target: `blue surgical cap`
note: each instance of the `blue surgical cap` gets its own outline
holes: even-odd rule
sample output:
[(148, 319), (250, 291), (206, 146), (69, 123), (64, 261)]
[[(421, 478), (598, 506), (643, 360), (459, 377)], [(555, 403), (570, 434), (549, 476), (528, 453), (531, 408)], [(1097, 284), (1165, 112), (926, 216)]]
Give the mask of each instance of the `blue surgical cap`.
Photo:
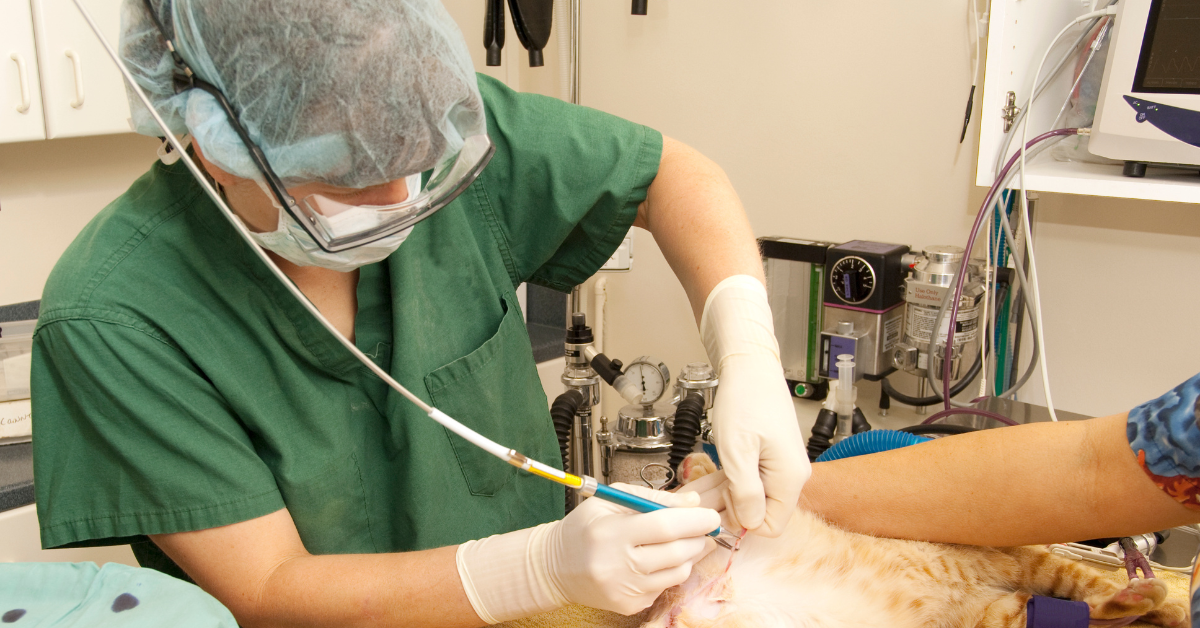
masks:
[[(217, 87), (231, 103), (252, 140), (263, 150), (269, 163), (287, 186), (316, 181), (342, 187), (364, 188), (431, 169), (462, 146), (464, 137), (486, 133), (484, 111), (471, 60), (461, 32), (439, 1), (432, 0), (150, 0), (182, 57), (199, 77)], [(174, 134), (190, 133), (210, 161), (230, 174), (261, 181), (262, 177), (214, 96), (197, 89), (174, 93), (172, 59), (143, 0), (124, 0), (119, 54)], [(156, 136), (164, 134), (138, 99), (130, 92), (132, 119), (136, 132)]]

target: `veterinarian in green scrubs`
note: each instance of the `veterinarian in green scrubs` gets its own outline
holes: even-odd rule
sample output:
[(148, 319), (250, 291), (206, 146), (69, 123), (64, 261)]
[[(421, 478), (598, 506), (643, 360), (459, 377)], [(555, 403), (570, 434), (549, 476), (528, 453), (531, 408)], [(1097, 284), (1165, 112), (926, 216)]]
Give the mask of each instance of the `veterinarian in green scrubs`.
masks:
[[(120, 54), (173, 133), (190, 135), (193, 155), (261, 247), (336, 328), (419, 397), (491, 438), (548, 463), (557, 459), (557, 446), (514, 291), (524, 281), (564, 290), (584, 281), (611, 255), (631, 225), (650, 230), (687, 291), (723, 388), (713, 419), (721, 455), (732, 481), (724, 497), (736, 522), (767, 535), (781, 532), (809, 473), (792, 405), (784, 384), (753, 236), (735, 194), (720, 169), (694, 151), (649, 129), (596, 111), (526, 94), (474, 74), (460, 33), (437, 1), (421, 0), (367, 2), (126, 0)], [(88, 225), (60, 260), (46, 286), (34, 348), (33, 387), (37, 503), (44, 547), (132, 543), (141, 563), (194, 581), (232, 609), (240, 624), (388, 624), (466, 626), (512, 619), (575, 602), (631, 614), (683, 579), (712, 545), (704, 536), (719, 520), (693, 496), (646, 493), (676, 508), (640, 515), (592, 499), (562, 519), (561, 487), (514, 470), (438, 426), (358, 363), (270, 274), (182, 163), (158, 163)], [(133, 120), (141, 133), (164, 135), (137, 101)], [(282, 208), (294, 200), (302, 220)], [(489, 161), (473, 149), (494, 148)]]

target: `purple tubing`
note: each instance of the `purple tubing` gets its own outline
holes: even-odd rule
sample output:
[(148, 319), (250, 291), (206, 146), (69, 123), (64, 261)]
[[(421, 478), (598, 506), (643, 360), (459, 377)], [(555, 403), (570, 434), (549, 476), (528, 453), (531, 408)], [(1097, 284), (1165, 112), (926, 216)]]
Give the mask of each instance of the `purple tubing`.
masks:
[(935, 413), (922, 422), (922, 425), (934, 423), (943, 418), (955, 415), (971, 415), (989, 418), (1010, 426), (1020, 425), (1008, 417), (989, 411), (970, 408), (951, 408)]
[[(1029, 141), (1022, 150), (1017, 151), (1007, 162), (990, 189), (971, 230), (962, 261), (958, 269), (951, 308), (947, 315), (952, 325), (957, 319), (960, 301), (965, 282), (965, 269), (971, 255), (979, 229), (989, 210), (993, 205), (1000, 186), (1013, 166), (1023, 153), (1042, 141), (1059, 136), (1076, 135), (1080, 132), (1078, 128), (1065, 128), (1053, 130), (1038, 136)], [(951, 360), (945, 359), (942, 376), (943, 396), (946, 411), (953, 410), (950, 393)], [(953, 333), (948, 333), (946, 341), (946, 356), (952, 355)], [(998, 415), (987, 413), (982, 415), (1001, 420)], [(966, 413), (975, 414), (986, 411), (973, 411)], [(923, 423), (932, 422), (932, 417)]]

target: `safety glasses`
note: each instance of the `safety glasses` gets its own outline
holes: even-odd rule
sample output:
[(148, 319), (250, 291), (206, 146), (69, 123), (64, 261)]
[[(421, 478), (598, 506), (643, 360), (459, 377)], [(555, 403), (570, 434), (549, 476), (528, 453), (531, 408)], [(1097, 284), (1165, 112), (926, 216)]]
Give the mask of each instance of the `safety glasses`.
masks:
[(347, 204), (320, 194), (309, 195), (297, 202), (270, 166), (263, 152), (249, 136), (232, 105), (217, 87), (197, 77), (180, 55), (149, 1), (145, 0), (146, 8), (172, 56), (175, 65), (174, 86), (176, 94), (191, 89), (199, 89), (213, 96), (224, 112), (230, 124), (246, 147), (253, 162), (262, 174), (268, 188), (280, 205), (313, 239), (321, 249), (330, 252), (342, 251), (373, 242), (409, 228), (449, 204), (475, 180), (494, 154), (495, 148), (486, 133), (465, 137), (462, 147), (444, 154), (418, 193), (412, 194), (402, 202), (388, 205), (359, 205)]

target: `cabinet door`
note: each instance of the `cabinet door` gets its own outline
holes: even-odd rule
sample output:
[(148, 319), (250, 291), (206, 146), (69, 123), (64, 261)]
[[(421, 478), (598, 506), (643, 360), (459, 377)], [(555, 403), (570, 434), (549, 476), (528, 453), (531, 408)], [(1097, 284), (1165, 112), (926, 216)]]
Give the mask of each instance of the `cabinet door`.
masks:
[(29, 0), (0, 0), (0, 142), (10, 142), (45, 139), (42, 103), (31, 12)]
[[(69, 137), (129, 132), (129, 110), (123, 81), (118, 69), (84, 19), (72, 0), (31, 0), (43, 93), (47, 138)], [(100, 26), (106, 39), (116, 48), (119, 32), (120, 0), (85, 0), (84, 4)]]

